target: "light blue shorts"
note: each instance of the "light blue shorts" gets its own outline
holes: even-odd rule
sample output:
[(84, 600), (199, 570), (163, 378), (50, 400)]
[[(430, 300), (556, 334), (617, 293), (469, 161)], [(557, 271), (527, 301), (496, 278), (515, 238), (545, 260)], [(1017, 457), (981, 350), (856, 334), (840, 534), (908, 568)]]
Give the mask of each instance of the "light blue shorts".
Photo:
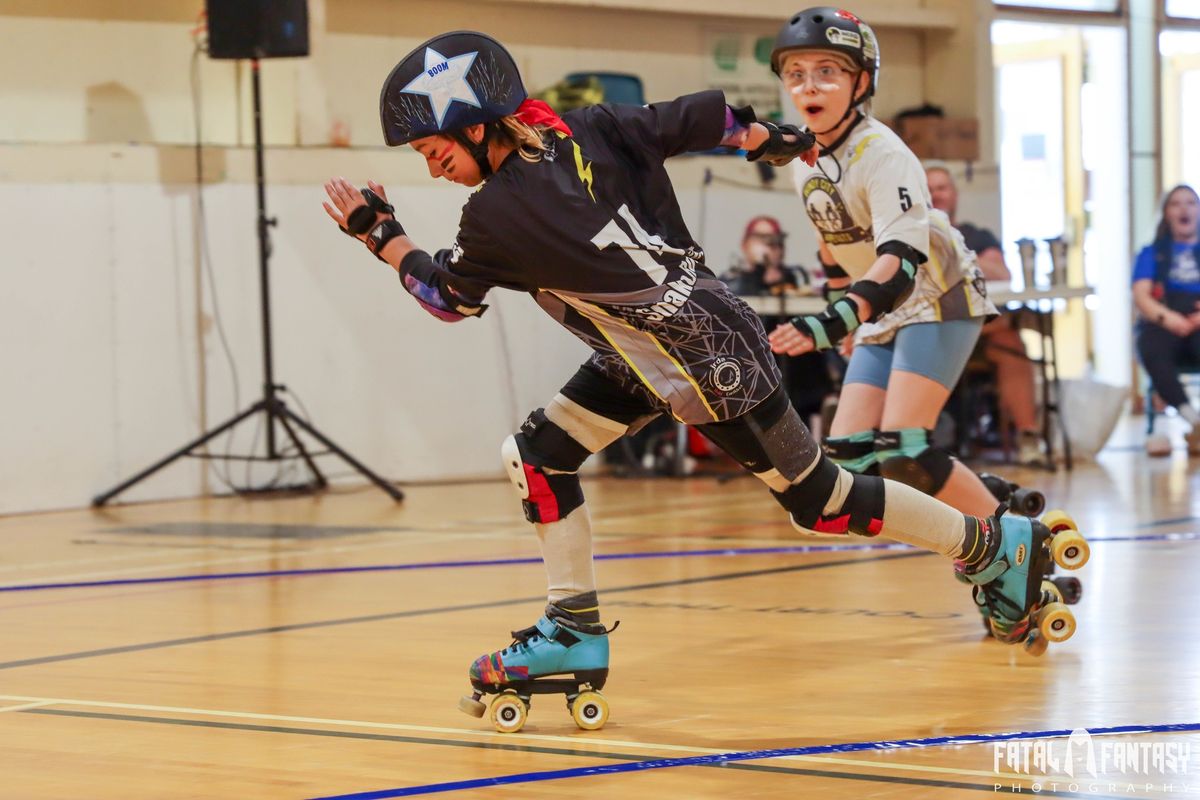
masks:
[(854, 349), (844, 379), (844, 384), (863, 383), (886, 390), (891, 372), (897, 370), (914, 373), (933, 380), (950, 390), (955, 386), (975, 346), (984, 322), (983, 318), (912, 324), (900, 328), (890, 343), (857, 345)]

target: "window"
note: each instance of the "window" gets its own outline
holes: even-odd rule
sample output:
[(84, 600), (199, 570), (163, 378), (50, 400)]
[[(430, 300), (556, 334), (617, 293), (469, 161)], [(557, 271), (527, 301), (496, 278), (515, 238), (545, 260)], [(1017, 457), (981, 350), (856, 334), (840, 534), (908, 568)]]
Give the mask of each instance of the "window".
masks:
[[(1117, 13), (1120, 9), (1120, 0), (994, 0), (995, 6), (1004, 7), (1033, 8), (1055, 10)], [(1198, 0), (1167, 0), (1168, 4), (1174, 3), (1196, 5)]]
[(1168, 17), (1195, 19), (1200, 19), (1200, 0), (1166, 0), (1165, 9)]

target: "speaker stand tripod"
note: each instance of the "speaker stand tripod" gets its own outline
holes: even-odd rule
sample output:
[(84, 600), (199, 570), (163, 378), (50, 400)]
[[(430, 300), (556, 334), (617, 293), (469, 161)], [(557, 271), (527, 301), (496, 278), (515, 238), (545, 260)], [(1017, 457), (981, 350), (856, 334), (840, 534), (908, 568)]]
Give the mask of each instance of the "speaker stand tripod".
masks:
[[(268, 262), (271, 252), (269, 229), (277, 221), (266, 216), (265, 201), (264, 158), (261, 115), (261, 91), (258, 59), (252, 59), (252, 78), (257, 196), (261, 314), (264, 363), (263, 397), (248, 408), (115, 487), (93, 498), (92, 506), (104, 506), (112, 498), (181, 457), (233, 458), (255, 461), (277, 462), (297, 457), (283, 454), (277, 446), (275, 424), (279, 423), (312, 474), (312, 482), (296, 488), (311, 490), (324, 489), (329, 483), (314, 461), (313, 456), (325, 453), (310, 453), (297, 434), (296, 428), (301, 429), (397, 501), (404, 499), (399, 488), (383, 479), (336, 444), (311, 424), (291, 410), (276, 393), (286, 388), (275, 383), (272, 358)], [(259, 413), (266, 415), (266, 456), (212, 456), (194, 452), (209, 441)]]

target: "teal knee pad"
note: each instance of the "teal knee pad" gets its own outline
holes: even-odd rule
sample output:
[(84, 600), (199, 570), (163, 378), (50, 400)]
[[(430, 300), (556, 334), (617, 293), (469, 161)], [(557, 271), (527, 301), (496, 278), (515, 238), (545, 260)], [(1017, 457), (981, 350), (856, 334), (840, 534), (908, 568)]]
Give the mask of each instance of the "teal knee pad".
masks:
[(875, 454), (879, 464), (880, 474), (885, 478), (904, 483), (930, 495), (936, 495), (945, 485), (953, 471), (954, 458), (948, 453), (930, 444), (930, 430), (922, 428), (903, 429), (878, 432), (875, 438)]
[(848, 436), (827, 438), (824, 443), (824, 449), (830, 460), (852, 473), (867, 475), (879, 475), (877, 454), (875, 448), (875, 430), (855, 432)]

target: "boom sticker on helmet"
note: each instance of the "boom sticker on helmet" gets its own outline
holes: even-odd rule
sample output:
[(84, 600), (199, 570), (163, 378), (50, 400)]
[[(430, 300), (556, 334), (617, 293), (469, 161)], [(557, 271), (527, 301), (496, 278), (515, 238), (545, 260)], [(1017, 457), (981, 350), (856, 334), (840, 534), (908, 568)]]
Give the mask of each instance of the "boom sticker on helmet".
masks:
[(516, 112), (527, 96), (519, 72), (511, 54), (492, 37), (473, 31), (453, 31), (431, 38), (412, 50), (400, 60), (384, 82), (380, 97), (380, 116), (385, 142), (392, 147), (432, 135), (449, 135), (473, 125), (490, 123)]
[(480, 109), (481, 105), (475, 92), (466, 81), (466, 76), (478, 55), (477, 51), (447, 58), (431, 47), (426, 47), (424, 55), (424, 71), (401, 89), (401, 93), (424, 95), (429, 98), (437, 126), (441, 128), (450, 105), (457, 100)]

